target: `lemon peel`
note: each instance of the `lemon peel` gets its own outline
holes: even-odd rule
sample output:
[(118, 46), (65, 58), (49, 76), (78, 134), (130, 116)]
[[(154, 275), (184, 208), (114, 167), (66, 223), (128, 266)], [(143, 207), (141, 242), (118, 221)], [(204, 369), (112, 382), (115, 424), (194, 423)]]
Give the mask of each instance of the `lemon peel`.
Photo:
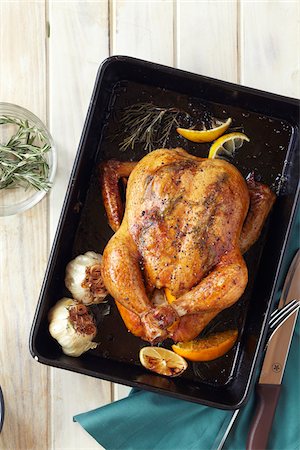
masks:
[(201, 130), (178, 128), (176, 130), (180, 135), (193, 142), (200, 143), (204, 143), (211, 142), (215, 140), (223, 134), (229, 127), (233, 119), (229, 118), (225, 122), (220, 125), (210, 129)]

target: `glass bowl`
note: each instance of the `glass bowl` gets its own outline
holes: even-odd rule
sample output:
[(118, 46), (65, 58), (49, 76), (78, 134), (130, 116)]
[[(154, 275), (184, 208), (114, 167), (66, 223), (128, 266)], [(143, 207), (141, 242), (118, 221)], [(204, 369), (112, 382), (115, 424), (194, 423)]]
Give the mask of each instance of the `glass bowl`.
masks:
[[(27, 210), (35, 205), (48, 193), (52, 186), (55, 175), (57, 163), (57, 156), (52, 137), (48, 130), (41, 120), (31, 112), (24, 108), (13, 104), (0, 102), (0, 117), (4, 116), (19, 120), (27, 120), (29, 125), (35, 127), (40, 131), (51, 148), (44, 156), (49, 167), (48, 176), (46, 181), (50, 183), (50, 188), (47, 190), (37, 190), (32, 187), (26, 188), (22, 186), (16, 187), (8, 187), (0, 189), (0, 216), (7, 216), (16, 214)], [(13, 134), (18, 130), (18, 126), (14, 124), (0, 124), (0, 145), (5, 145)], [(1, 174), (1, 165), (0, 167), (0, 176)]]
[(2, 429), (4, 420), (4, 413), (5, 409), (4, 404), (4, 399), (2, 391), (0, 385), (0, 434)]

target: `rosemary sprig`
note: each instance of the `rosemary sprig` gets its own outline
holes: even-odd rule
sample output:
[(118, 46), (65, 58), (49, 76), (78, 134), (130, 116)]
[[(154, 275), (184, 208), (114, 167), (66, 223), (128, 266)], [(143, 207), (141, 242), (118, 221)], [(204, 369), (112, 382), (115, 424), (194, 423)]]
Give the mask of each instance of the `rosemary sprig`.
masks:
[(133, 149), (137, 143), (145, 146), (145, 150), (149, 152), (156, 148), (165, 146), (171, 130), (173, 126), (179, 126), (178, 118), (181, 113), (188, 117), (187, 113), (183, 112), (176, 108), (165, 108), (154, 105), (150, 103), (138, 103), (124, 108), (119, 122), (122, 130), (128, 135), (120, 144), (120, 150), (125, 151), (129, 148)]
[(0, 189), (8, 188), (23, 187), (26, 189), (32, 187), (37, 190), (43, 190), (47, 191), (52, 184), (48, 181), (49, 167), (47, 160), (47, 153), (52, 148), (42, 131), (35, 126), (29, 124), (29, 120), (23, 120), (4, 115), (0, 117), (0, 125), (13, 125), (18, 127), (16, 132), (12, 134), (6, 144), (0, 144)]

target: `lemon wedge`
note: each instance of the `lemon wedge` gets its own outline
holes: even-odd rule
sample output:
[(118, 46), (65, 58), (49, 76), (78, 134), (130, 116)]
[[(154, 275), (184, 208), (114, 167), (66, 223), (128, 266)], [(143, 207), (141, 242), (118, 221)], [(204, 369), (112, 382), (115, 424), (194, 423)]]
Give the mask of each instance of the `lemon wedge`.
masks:
[(215, 140), (223, 134), (229, 127), (233, 119), (229, 118), (220, 125), (210, 129), (200, 130), (177, 128), (176, 131), (181, 135), (190, 141), (200, 143), (211, 142)]
[(154, 347), (144, 347), (140, 350), (139, 357), (142, 365), (147, 369), (162, 375), (173, 377), (181, 375), (186, 369), (188, 365), (184, 358), (170, 350), (160, 347)]
[(220, 137), (211, 145), (209, 153), (208, 158), (216, 158), (222, 156), (232, 157), (237, 149), (241, 148), (245, 140), (248, 142), (251, 140), (243, 133), (238, 132), (229, 133), (224, 135)]
[(212, 334), (204, 338), (198, 339), (192, 341), (186, 342), (179, 342), (176, 344), (172, 345), (172, 349), (179, 355), (189, 360), (194, 361), (210, 361), (220, 357), (227, 353), (231, 349), (235, 343), (237, 339), (238, 335), (238, 331), (236, 330), (228, 330), (221, 332)]
[(175, 299), (176, 301), (176, 297), (170, 293), (172, 292), (167, 288), (165, 288), (165, 295), (168, 302), (170, 305)]

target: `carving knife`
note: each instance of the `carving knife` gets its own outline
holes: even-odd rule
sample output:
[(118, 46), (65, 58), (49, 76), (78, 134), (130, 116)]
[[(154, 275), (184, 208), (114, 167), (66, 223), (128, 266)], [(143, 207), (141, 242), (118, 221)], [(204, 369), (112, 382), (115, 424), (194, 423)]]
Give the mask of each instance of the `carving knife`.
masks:
[[(298, 314), (298, 308), (276, 331), (269, 341), (265, 355), (261, 372), (256, 391), (258, 398), (258, 403), (248, 436), (247, 443), (247, 450), (266, 450), (268, 439), (276, 409), (277, 403), (279, 398), (282, 379)], [(299, 249), (291, 265), (285, 281), (279, 305), (280, 308), (292, 300), (300, 298), (300, 251)]]

